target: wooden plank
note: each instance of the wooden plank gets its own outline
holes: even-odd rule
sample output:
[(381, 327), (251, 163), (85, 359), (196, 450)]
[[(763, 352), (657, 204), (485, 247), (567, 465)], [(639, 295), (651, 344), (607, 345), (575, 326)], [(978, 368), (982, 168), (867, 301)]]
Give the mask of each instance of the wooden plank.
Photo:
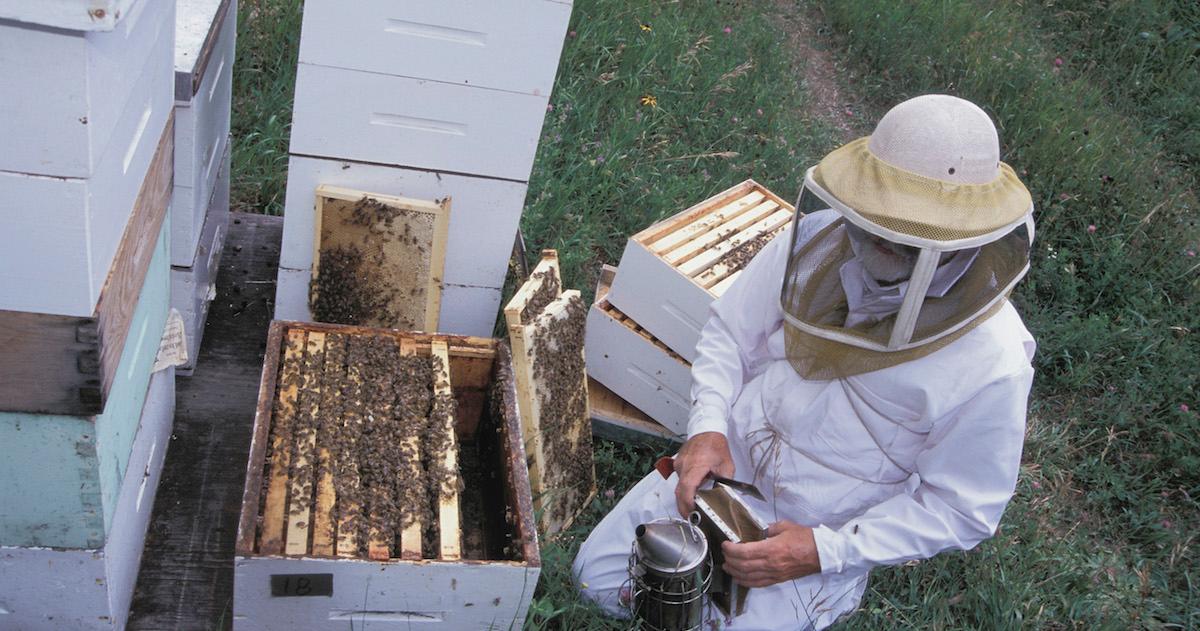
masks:
[(346, 337), (340, 334), (330, 334), (325, 341), (325, 359), (323, 369), (323, 381), (328, 387), (323, 388), (321, 394), (321, 416), (316, 425), (318, 444), (318, 478), (313, 519), (312, 554), (316, 556), (334, 556), (336, 551), (335, 526), (333, 519), (336, 501), (333, 471), (338, 467), (329, 448), (330, 438), (326, 432), (335, 429), (340, 419), (332, 416), (342, 409), (342, 392), (339, 386), (346, 378), (345, 360), (346, 348)]
[(301, 374), (306, 335), (302, 329), (288, 330), (276, 406), (272, 418), (272, 453), (268, 486), (263, 512), (262, 530), (259, 552), (266, 555), (278, 555), (284, 552), (285, 507), (287, 502), (289, 469), (294, 443), (291, 430), (295, 422), (299, 381)]
[(635, 241), (647, 246), (668, 234), (706, 214), (713, 208), (723, 206), (745, 195), (750, 191), (760, 189), (759, 185), (752, 180), (746, 180), (692, 206), (677, 214), (659, 221), (631, 237)]
[(617, 395), (601, 383), (590, 377), (588, 381), (589, 413), (592, 421), (592, 430), (595, 435), (620, 442), (633, 442), (637, 439), (648, 436), (682, 442), (683, 437), (660, 424)]
[[(346, 373), (348, 397), (345, 401), (342, 426), (350, 438), (357, 437), (360, 433), (355, 426), (363, 422), (365, 406), (363, 389), (364, 377), (357, 341), (347, 332), (349, 339), (347, 343), (347, 364)], [(365, 516), (360, 502), (344, 497), (338, 497), (338, 506), (340, 517), (337, 527), (336, 555), (342, 557), (357, 557), (359, 553), (359, 529)], [(355, 496), (361, 485), (357, 463), (350, 454), (357, 453), (357, 445), (348, 437), (349, 443), (344, 450), (347, 460), (340, 463), (338, 470), (338, 477), (346, 488), (355, 490)], [(310, 329), (320, 330), (324, 327), (314, 326)], [(325, 330), (333, 329), (346, 327), (329, 327)]]
[[(694, 280), (717, 296), (721, 295), (728, 286), (727, 283), (719, 293), (713, 288), (725, 280), (727, 276), (731, 274), (736, 275), (748, 264), (750, 260), (725, 260), (719, 259), (712, 267), (695, 276)], [(742, 241), (742, 245), (749, 243), (763, 234), (769, 234), (768, 240), (773, 239), (785, 231), (791, 221), (790, 217), (763, 233), (746, 238)], [(762, 244), (759, 251), (766, 244)]]
[(713, 286), (710, 290), (714, 295), (718, 297), (722, 296), (741, 274), (741, 269), (730, 274)]
[(312, 502), (315, 476), (316, 420), (320, 416), (321, 385), (324, 362), (325, 333), (311, 332), (307, 336), (306, 348), (301, 377), (302, 389), (298, 396), (295, 434), (296, 442), (296, 455), (289, 491), (289, 516), (286, 539), (285, 555), (302, 555), (307, 553), (312, 521)]
[(734, 235), (740, 231), (746, 226), (769, 216), (780, 207), (774, 202), (769, 200), (763, 202), (716, 227), (666, 254), (664, 258), (670, 263), (677, 265), (692, 258), (721, 241)]
[[(422, 558), (422, 524), (420, 518), (421, 512), (418, 507), (412, 507), (415, 513), (415, 518), (410, 525), (402, 530), (400, 537), (401, 559), (416, 560)], [(406, 452), (412, 454), (413, 458), (408, 462), (410, 480), (416, 481), (423, 479), (420, 464), (421, 454), (419, 437), (414, 436), (408, 440)], [(416, 354), (415, 342), (410, 338), (402, 338), (400, 342), (400, 353), (402, 357), (412, 356)]]
[(507, 304), (504, 309), (506, 320), (511, 327), (513, 323), (523, 324), (522, 317), (531, 301), (538, 295), (544, 285), (551, 282), (559, 284), (558, 290), (552, 294), (550, 298), (557, 297), (561, 292), (561, 274), (557, 251), (552, 249), (544, 249), (542, 253), (542, 258), (530, 274), (529, 278), (521, 285)]
[(772, 231), (787, 224), (791, 220), (792, 212), (784, 207), (776, 212), (744, 229), (736, 235), (719, 243), (714, 247), (685, 263), (678, 268), (682, 273), (688, 276), (694, 276), (703, 271), (718, 261), (727, 253), (758, 236), (762, 233)]
[[(439, 507), (440, 559), (445, 560), (456, 560), (461, 558), (461, 530), (457, 486), (448, 489), (444, 488), (440, 489)], [(434, 374), (434, 397), (453, 397), (450, 378), (450, 361), (447, 344), (436, 340), (432, 345), (432, 356), (441, 359), (441, 370)], [(452, 407), (447, 413), (446, 424), (449, 441), (443, 456), (446, 471), (458, 472), (458, 445), (455, 433), (455, 418)]]
[(651, 246), (651, 250), (657, 254), (664, 255), (671, 253), (674, 249), (687, 244), (691, 241), (719, 228), (723, 224), (737, 218), (747, 211), (757, 207), (764, 199), (763, 192), (753, 191), (725, 206), (719, 208), (696, 221), (654, 242)]

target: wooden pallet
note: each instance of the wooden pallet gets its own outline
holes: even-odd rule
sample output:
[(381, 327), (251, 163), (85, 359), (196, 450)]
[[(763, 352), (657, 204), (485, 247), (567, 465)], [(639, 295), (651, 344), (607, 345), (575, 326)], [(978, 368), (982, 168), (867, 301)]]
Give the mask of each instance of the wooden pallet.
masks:
[[(496, 620), (523, 620), (541, 567), (508, 349), (495, 340), (348, 326), (275, 321), (271, 323), (236, 545), (234, 611), (235, 629), (311, 628), (314, 621), (403, 622), (443, 621), (455, 628), (481, 628)], [(396, 399), (379, 394), (396, 391), (381, 382), (398, 373), (366, 360), (358, 345), (367, 337), (394, 345), (395, 356), (439, 357), (431, 386), (451, 408), (444, 418), (452, 438), (442, 452), (432, 455), (460, 474), (463, 485), (426, 494), (429, 512), (407, 505), (403, 509), (432, 515), (438, 524), (422, 523), (385, 533), (369, 521), (358, 528), (342, 527), (354, 508), (339, 504), (337, 489), (368, 480), (366, 472), (339, 460), (333, 435), (352, 424), (370, 423), (386, 415), (411, 421)], [(411, 451), (391, 462), (400, 476), (420, 476), (420, 458)], [(294, 421), (337, 410), (342, 414), (315, 424)], [(358, 434), (357, 440), (372, 440), (369, 434)]]
[[(320, 276), (322, 256), (337, 248), (352, 248), (364, 257), (365, 264), (353, 281), (375, 283), (368, 288), (370, 292), (391, 294), (386, 307), (391, 316), (369, 315), (361, 321), (347, 324), (430, 331), (437, 331), (440, 312), (446, 246), (450, 215), (450, 198), (433, 201), (418, 200), (324, 185), (317, 187), (314, 245), (310, 305), (315, 305), (319, 297), (317, 280)], [(377, 205), (393, 216), (385, 220), (363, 220), (359, 208), (364, 203)]]
[(609, 298), (610, 302), (688, 361), (695, 360), (695, 345), (708, 314), (708, 305), (725, 292), (757, 251), (768, 242), (788, 228), (794, 214), (794, 207), (753, 180), (747, 180), (678, 214), (663, 220), (636, 234), (627, 242)]
[(555, 323), (569, 316), (571, 302), (581, 300), (578, 290), (563, 290), (556, 250), (545, 250), (541, 261), (504, 309), (513, 353), (515, 378), (522, 415), (526, 449), (530, 456), (530, 482), (542, 531), (549, 534), (566, 529), (587, 505), (596, 492), (595, 477), (591, 448), (591, 431), (586, 404), (588, 396), (586, 372), (583, 368), (583, 339), (578, 340), (579, 373), (560, 378), (579, 385), (569, 396), (582, 398), (579, 408), (582, 412), (577, 418), (552, 419), (543, 414), (542, 407), (552, 394), (551, 384), (538, 373), (539, 362), (551, 362), (553, 358), (538, 356), (538, 348), (549, 348), (557, 342), (548, 338), (550, 329)]

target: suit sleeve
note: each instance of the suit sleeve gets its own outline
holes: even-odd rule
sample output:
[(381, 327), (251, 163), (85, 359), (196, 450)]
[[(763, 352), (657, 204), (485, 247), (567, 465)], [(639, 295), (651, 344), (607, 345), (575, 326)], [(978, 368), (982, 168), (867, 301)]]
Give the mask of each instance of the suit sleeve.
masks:
[(832, 573), (928, 558), (947, 550), (971, 548), (994, 534), (1003, 512), (1014, 491), (1020, 463), (1026, 417), (1026, 409), (1033, 371), (1032, 367), (991, 383), (933, 427), (906, 491), (871, 508), (835, 531), (823, 525), (813, 530), (823, 572)]

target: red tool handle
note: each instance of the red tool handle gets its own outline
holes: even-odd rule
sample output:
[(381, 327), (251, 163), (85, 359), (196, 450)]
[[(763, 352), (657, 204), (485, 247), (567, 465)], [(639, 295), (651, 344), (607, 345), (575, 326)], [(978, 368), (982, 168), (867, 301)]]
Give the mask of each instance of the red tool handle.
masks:
[(665, 479), (669, 478), (674, 471), (673, 457), (669, 456), (663, 456), (657, 460), (654, 466), (655, 470), (659, 472), (662, 476)]

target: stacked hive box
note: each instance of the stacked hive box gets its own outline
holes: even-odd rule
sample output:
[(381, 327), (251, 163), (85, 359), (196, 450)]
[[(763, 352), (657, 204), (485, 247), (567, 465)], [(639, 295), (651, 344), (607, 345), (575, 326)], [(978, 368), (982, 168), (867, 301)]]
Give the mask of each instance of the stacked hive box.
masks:
[(507, 266), (572, 4), (555, 0), (520, 0), (508, 3), (475, 3), (464, 0), (425, 0), (403, 3), (369, 0), (349, 4), (332, 0), (311, 0), (305, 4), (291, 141), (283, 246), (276, 307), (277, 317), (311, 320), (307, 301), (314, 247), (314, 193), (321, 184), (367, 192), (427, 200), (453, 199), (444, 271), (439, 330), (473, 335), (490, 335), (498, 310)]
[(744, 267), (770, 240), (786, 230), (794, 214), (793, 206), (750, 179), (656, 224), (629, 238), (609, 292), (599, 292), (589, 314), (586, 345), (589, 375), (675, 433), (684, 436), (690, 407), (691, 367), (700, 331), (708, 317), (708, 306), (734, 282)]
[(230, 146), (229, 140), (233, 68), (235, 55), (237, 0), (179, 0), (177, 8), (175, 56), (175, 179), (172, 210), (171, 306), (180, 312), (184, 320), (188, 354), (188, 361), (177, 369), (180, 374), (191, 374), (198, 354), (209, 304), (215, 292), (216, 271), (220, 260), (229, 210)]
[(0, 353), (0, 530), (0, 628), (120, 628), (124, 625), (173, 414), (174, 370), (152, 370), (168, 310), (170, 257), (169, 218), (173, 154), (172, 77), (174, 2), (63, 0), (51, 3), (0, 2), (0, 86), (0, 135), (6, 142), (0, 166), (0, 336), (6, 341)]
[(236, 548), (233, 620), (234, 629), (409, 629), (416, 623), (441, 623), (450, 629), (520, 628), (540, 574), (540, 558), (511, 362), (506, 349), (491, 339), (407, 333), (385, 329), (276, 321), (271, 324), (252, 440)]

